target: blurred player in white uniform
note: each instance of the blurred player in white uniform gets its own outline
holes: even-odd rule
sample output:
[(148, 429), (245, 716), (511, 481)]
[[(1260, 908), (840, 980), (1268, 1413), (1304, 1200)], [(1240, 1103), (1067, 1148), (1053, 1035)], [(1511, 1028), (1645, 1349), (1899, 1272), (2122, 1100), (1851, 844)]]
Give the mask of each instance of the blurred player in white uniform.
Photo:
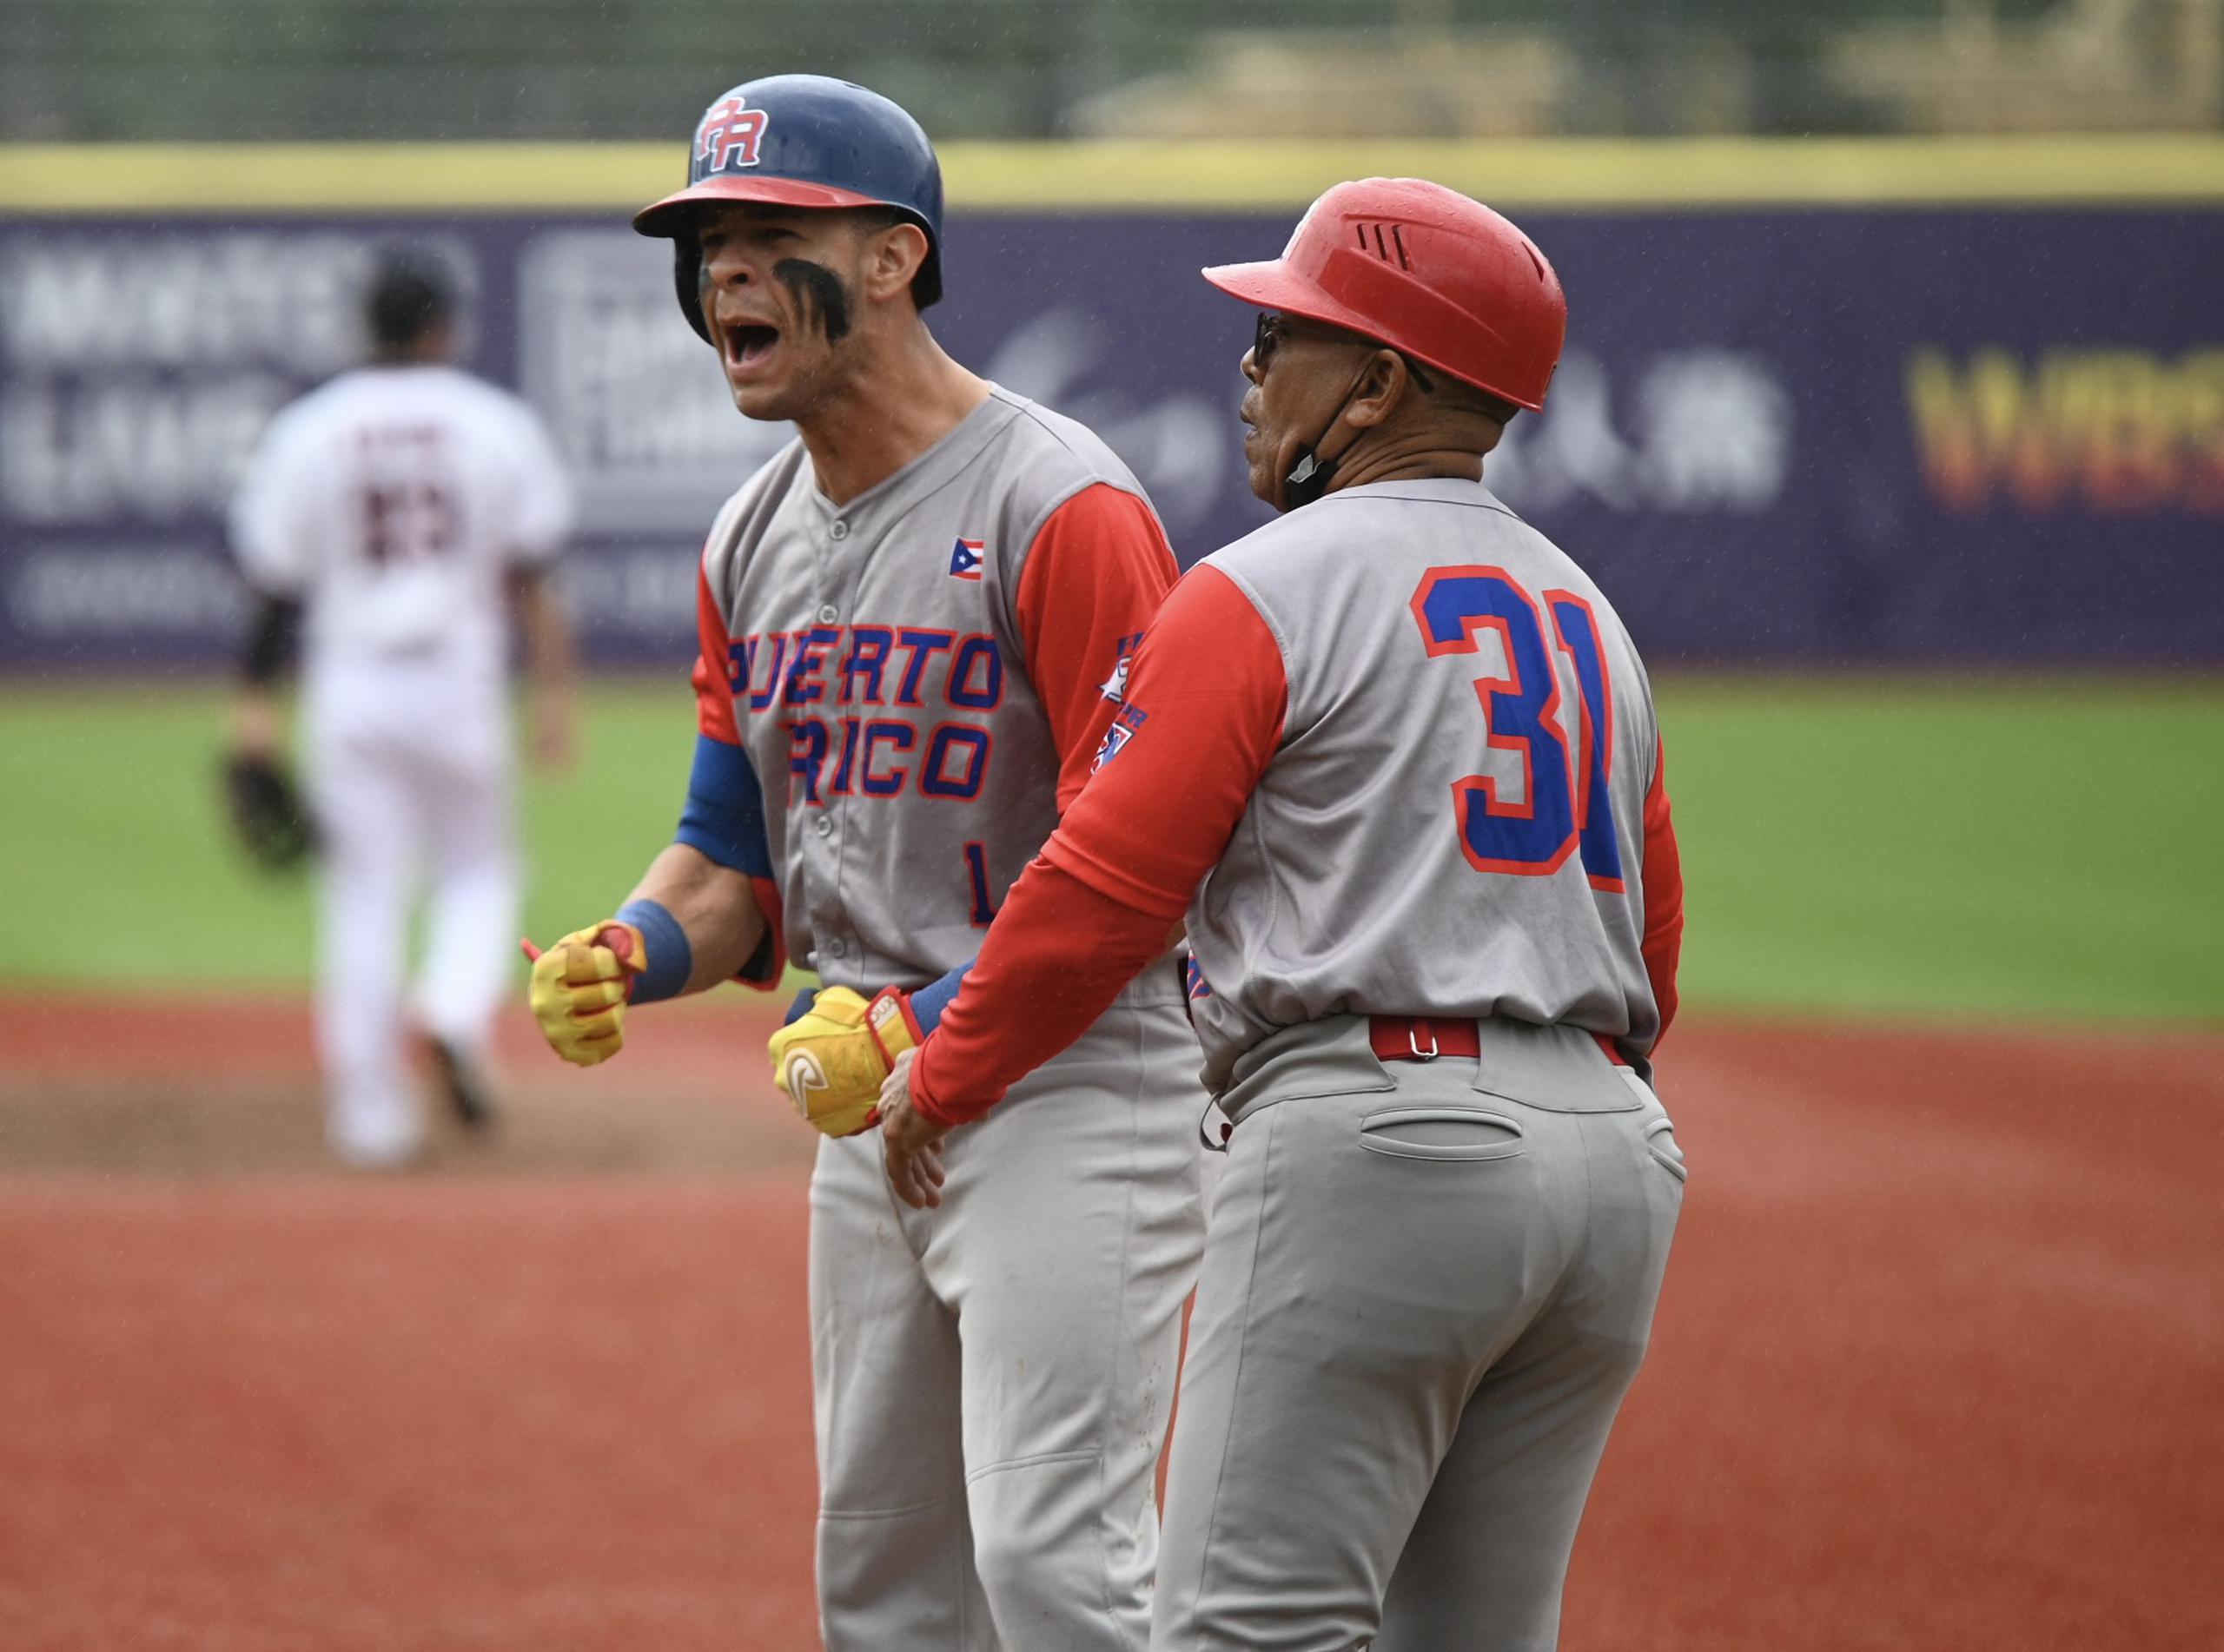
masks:
[(233, 502), (231, 534), (242, 572), (259, 599), (231, 735), (235, 755), (275, 757), (283, 734), (271, 687), (301, 625), (306, 790), (321, 845), (317, 1033), (327, 1080), (327, 1140), (341, 1160), (362, 1168), (400, 1166), (423, 1152), (427, 1133), (406, 1055), (405, 933), (421, 880), (429, 877), (433, 911), (412, 1009), (451, 1106), (467, 1126), (483, 1126), (491, 1116), (484, 1065), (493, 1014), (507, 987), (520, 902), (506, 661), (508, 615), (513, 606), (525, 635), (533, 755), (552, 766), (566, 760), (573, 737), (572, 636), (548, 578), (572, 524), (571, 492), (544, 429), (520, 400), (450, 365), (452, 299), (424, 267), (394, 261), (376, 274), (365, 305), (373, 357), (284, 409), (267, 432)]

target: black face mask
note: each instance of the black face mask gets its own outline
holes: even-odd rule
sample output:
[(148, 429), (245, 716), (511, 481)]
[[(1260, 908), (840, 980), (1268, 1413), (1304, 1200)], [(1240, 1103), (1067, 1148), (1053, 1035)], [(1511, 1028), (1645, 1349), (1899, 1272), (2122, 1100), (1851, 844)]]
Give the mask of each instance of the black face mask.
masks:
[(1315, 501), (1325, 494), (1342, 459), (1359, 439), (1355, 436), (1336, 457), (1323, 459), (1318, 456), (1317, 447), (1340, 420), (1352, 400), (1358, 394), (1369, 370), (1364, 367), (1315, 437), (1298, 448), (1298, 459), (1282, 480), (1283, 512), (1287, 512)]

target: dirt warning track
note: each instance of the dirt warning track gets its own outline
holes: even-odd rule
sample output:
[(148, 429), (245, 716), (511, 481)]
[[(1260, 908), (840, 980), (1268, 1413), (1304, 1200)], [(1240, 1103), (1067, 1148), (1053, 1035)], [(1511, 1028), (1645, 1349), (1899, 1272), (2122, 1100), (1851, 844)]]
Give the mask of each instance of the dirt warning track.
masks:
[[(0, 1070), (0, 1647), (35, 1649), (810, 1649), (812, 1473), (803, 1256), (809, 1139), (761, 1077), (764, 1011), (674, 1014), (596, 1074), (548, 1070), (519, 1041), (504, 1133), (483, 1146), (444, 1138), (427, 1173), (364, 1180), (330, 1173), (317, 1153), (306, 1026), (292, 1005), (129, 1007), (56, 1001), (17, 1009), (35, 1036)], [(1694, 1023), (1671, 1041), (1665, 1088), (1694, 1172), (1651, 1353), (1604, 1465), (1571, 1581), (1564, 1645), (1572, 1652), (1777, 1652), (1795, 1649), (2209, 1649), (2224, 1643), (2224, 1437), (2213, 1422), (2224, 1363), (2224, 1037), (2022, 1036)]]

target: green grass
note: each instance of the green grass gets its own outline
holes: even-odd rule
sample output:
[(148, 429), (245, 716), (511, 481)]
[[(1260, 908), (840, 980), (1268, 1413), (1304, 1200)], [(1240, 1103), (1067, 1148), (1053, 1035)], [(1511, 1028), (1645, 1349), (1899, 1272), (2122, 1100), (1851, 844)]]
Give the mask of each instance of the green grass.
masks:
[[(2224, 684), (2068, 681), (1959, 684), (1751, 678), (1665, 683), (1660, 697), (1690, 902), (1685, 1001), (1704, 1008), (2214, 1023), (2224, 1018)], [(309, 968), (310, 924), (306, 886), (262, 878), (243, 867), (224, 835), (215, 780), (222, 696), (205, 686), (139, 685), (0, 691), (0, 873), (15, 943), (0, 956), (0, 981), (156, 988), (301, 982)], [(589, 696), (585, 761), (569, 779), (529, 785), (526, 807), (533, 875), (527, 928), (546, 937), (610, 909), (671, 831), (692, 746), (692, 704), (685, 684), (601, 684)]]
[(2098, 680), (1938, 684), (1846, 679), (1670, 684), (1660, 694), (1671, 787), (1686, 871), (1688, 1001), (1718, 1008), (2022, 1016), (2070, 1021), (2224, 1020), (2224, 684), (2115, 683)]
[[(202, 685), (148, 684), (0, 692), (0, 857), (8, 911), (20, 935), (38, 936), (36, 954), (19, 945), (0, 958), (0, 981), (156, 988), (301, 983), (311, 968), (311, 905), (308, 879), (265, 876), (247, 865), (229, 839), (217, 782), (223, 696)], [(566, 778), (529, 781), (523, 797), (530, 878), (526, 929), (546, 939), (608, 912), (625, 895), (676, 822), (693, 744), (693, 695), (684, 679), (672, 685), (599, 687), (586, 699), (581, 758)]]

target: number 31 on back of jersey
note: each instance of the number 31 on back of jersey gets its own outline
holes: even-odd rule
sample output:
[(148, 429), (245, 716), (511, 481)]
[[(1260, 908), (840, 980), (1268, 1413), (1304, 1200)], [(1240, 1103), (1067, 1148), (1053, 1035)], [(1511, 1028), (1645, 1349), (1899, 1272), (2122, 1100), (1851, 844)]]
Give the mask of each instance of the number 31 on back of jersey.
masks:
[[(1593, 888), (1618, 893), (1625, 887), (1608, 783), (1613, 740), (1613, 704), (1597, 619), (1587, 600), (1566, 591), (1547, 591), (1541, 604), (1501, 568), (1469, 565), (1429, 570), (1410, 604), (1429, 657), (1479, 653), (1479, 633), (1494, 631), (1500, 640), (1505, 672), (1476, 677), (1474, 686), (1486, 721), (1487, 747), (1519, 755), (1525, 777), (1519, 801), (1500, 799), (1499, 780), (1484, 773), (1453, 783), (1457, 826), (1465, 856), (1479, 870), (1519, 876), (1550, 876), (1576, 852)], [(1569, 657), (1579, 693), (1578, 737), (1572, 750), (1552, 648)]]

